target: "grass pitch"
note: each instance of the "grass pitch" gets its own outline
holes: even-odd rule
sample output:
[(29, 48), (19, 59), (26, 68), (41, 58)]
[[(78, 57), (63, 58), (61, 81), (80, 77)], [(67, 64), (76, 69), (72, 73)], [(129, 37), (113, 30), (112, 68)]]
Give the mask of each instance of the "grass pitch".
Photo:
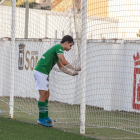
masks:
[[(12, 124), (6, 128), (5, 127), (5, 132), (1, 133), (3, 131), (0, 131), (0, 140), (4, 138), (5, 136), (8, 140), (8, 135), (11, 135), (12, 140), (17, 140), (15, 139), (21, 140), (29, 136), (32, 138), (33, 132), (36, 136), (38, 130), (39, 134), (39, 135), (43, 135), (40, 137), (45, 137), (47, 134), (50, 139), (51, 140), (59, 138), (63, 140), (63, 136), (62, 133), (67, 134), (64, 132), (72, 132), (72, 133), (68, 134), (64, 139), (70, 139), (77, 140), (79, 139), (70, 135), (74, 135), (73, 132), (78, 134), (80, 130), (79, 122), (78, 122), (80, 114), (79, 110), (79, 106), (72, 106), (64, 104), (51, 102), (50, 104), (49, 102), (49, 116), (57, 121), (54, 125), (55, 130), (41, 126), (35, 125), (38, 117), (38, 114), (33, 115), (25, 113), (18, 109), (14, 108), (14, 120), (7, 119), (1, 117), (0, 126), (0, 130), (4, 129), (2, 128), (7, 126), (5, 125)], [(106, 125), (106, 126), (110, 127), (113, 122), (114, 127), (117, 126), (121, 128), (119, 129), (123, 129), (126, 123), (126, 125), (131, 124), (137, 128), (132, 128), (140, 131), (139, 127), (140, 121), (140, 115), (138, 114), (134, 114), (126, 112), (107, 112), (97, 108), (87, 107), (88, 112), (86, 114), (86, 119), (87, 117), (86, 123), (89, 124), (102, 125), (102, 126)], [(123, 140), (127, 139), (136, 140), (140, 140), (140, 135), (138, 134), (133, 133), (115, 129), (113, 128), (98, 127), (94, 126), (86, 125), (86, 131), (85, 136), (88, 136), (100, 139), (113, 140)], [(36, 107), (30, 109), (28, 106), (30, 107), (30, 102), (26, 101), (27, 102), (20, 100), (19, 101), (15, 100), (15, 105), (20, 107), (20, 106), (27, 110), (34, 111), (35, 113), (38, 112), (37, 103), (35, 102), (31, 104)], [(2, 114), (0, 114), (2, 116), (9, 118), (9, 108), (8, 104), (6, 104), (0, 101), (0, 110), (2, 110)], [(24, 122), (16, 122), (15, 120), (19, 120)], [(135, 122), (130, 121), (132, 117)], [(38, 136), (35, 137), (33, 138), (37, 140)], [(52, 135), (58, 135), (58, 137), (54, 138), (56, 137)], [(29, 130), (29, 128), (33, 128), (33, 130)], [(24, 132), (28, 129), (29, 132)], [(83, 137), (79, 138), (83, 140)], [(32, 124), (25, 123), (28, 122)], [(61, 130), (61, 131), (56, 130), (57, 129)], [(53, 132), (51, 133), (50, 131), (55, 131)], [(60, 136), (59, 137), (59, 133), (60, 131)], [(27, 136), (25, 136), (25, 133), (26, 133)], [(6, 132), (8, 132), (7, 134), (6, 136)], [(11, 126), (14, 125), (14, 127)], [(39, 131), (42, 130), (41, 132)]]
[(35, 125), (22, 122), (1, 117), (0, 118), (0, 140), (91, 140), (92, 138), (87, 137), (80, 135), (74, 134), (67, 132), (58, 130), (51, 128), (44, 127), (39, 125)]

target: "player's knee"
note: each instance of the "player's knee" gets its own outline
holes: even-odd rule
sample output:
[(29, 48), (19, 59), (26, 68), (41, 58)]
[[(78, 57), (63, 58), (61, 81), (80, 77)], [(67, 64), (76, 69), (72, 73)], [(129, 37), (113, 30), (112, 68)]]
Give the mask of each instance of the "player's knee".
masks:
[(46, 100), (50, 99), (49, 98), (49, 89), (46, 93)]
[(39, 91), (40, 97), (39, 99), (42, 101), (45, 101), (46, 99), (46, 92), (44, 91)]

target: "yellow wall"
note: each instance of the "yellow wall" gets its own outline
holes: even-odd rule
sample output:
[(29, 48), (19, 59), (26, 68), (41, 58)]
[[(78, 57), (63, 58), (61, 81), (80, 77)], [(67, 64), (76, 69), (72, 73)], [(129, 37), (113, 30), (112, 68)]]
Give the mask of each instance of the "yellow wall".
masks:
[[(65, 8), (67, 11), (68, 7), (70, 7), (71, 3), (72, 5), (73, 0), (52, 0), (52, 11), (54, 11), (65, 12)], [(58, 5), (55, 5), (55, 3), (58, 3)], [(54, 3), (54, 4), (53, 5), (53, 3)], [(72, 8), (72, 7), (71, 6), (71, 8)]]
[(104, 17), (108, 17), (108, 0), (87, 0), (87, 15), (91, 16)]
[[(90, 16), (104, 17), (108, 17), (108, 0), (87, 0), (87, 15)], [(53, 2), (55, 1), (59, 1), (55, 7), (52, 7), (52, 11), (54, 11), (65, 12), (65, 8), (67, 11), (67, 9), (70, 5), (74, 5), (72, 4), (73, 0), (62, 0), (64, 1), (60, 0), (52, 0)], [(70, 7), (73, 8), (73, 6)]]

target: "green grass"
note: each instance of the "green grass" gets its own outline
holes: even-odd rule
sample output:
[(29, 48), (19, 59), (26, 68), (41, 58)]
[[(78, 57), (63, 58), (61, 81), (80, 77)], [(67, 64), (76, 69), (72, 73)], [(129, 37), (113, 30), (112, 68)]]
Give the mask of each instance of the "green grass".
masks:
[[(118, 127), (118, 129), (127, 129), (130, 131), (135, 131), (140, 133), (140, 114), (138, 114), (130, 112), (120, 112), (114, 111), (108, 112), (110, 111), (104, 111), (104, 110), (100, 108), (92, 107), (87, 106), (86, 119), (86, 123), (87, 123), (86, 127), (86, 131), (85, 135), (88, 136), (101, 139), (112, 139), (110, 140), (117, 139), (123, 139), (140, 140), (140, 134), (137, 134), (129, 132), (122, 130), (118, 130), (113, 128), (97, 127), (98, 126), (114, 127)], [(54, 128), (57, 129), (64, 131), (71, 132), (79, 133), (80, 131), (79, 121), (80, 111), (79, 113), (80, 107), (77, 105), (73, 105), (73, 106), (56, 102), (52, 102), (50, 103), (49, 104), (49, 116), (58, 121), (54, 124)], [(26, 99), (15, 99), (15, 106), (21, 107), (19, 108), (21, 109), (28, 110), (34, 114), (34, 116), (23, 112), (15, 108), (14, 109), (14, 119), (26, 122), (29, 122), (35, 125), (38, 117), (38, 112), (37, 103), (35, 100), (34, 102)], [(9, 111), (9, 107), (6, 103), (0, 102), (0, 110), (2, 110), (3, 111), (1, 115), (6, 116), (8, 117)], [(8, 99), (5, 99), (5, 102), (8, 102)], [(31, 106), (32, 103), (32, 108)], [(94, 126), (89, 126), (92, 125)]]
[(66, 139), (71, 140), (89, 140), (93, 138), (91, 138), (80, 135), (75, 134), (63, 131), (58, 130), (51, 128), (44, 127), (39, 125), (35, 125), (22, 122), (21, 122), (14, 120), (1, 117), (0, 118), (0, 140), (68, 140)]

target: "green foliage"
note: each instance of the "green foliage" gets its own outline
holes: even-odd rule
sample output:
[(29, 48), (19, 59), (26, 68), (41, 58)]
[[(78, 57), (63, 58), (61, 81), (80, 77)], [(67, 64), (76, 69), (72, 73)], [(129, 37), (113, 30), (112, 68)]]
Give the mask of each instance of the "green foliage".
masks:
[[(33, 8), (37, 6), (38, 5), (40, 5), (38, 3), (34, 2), (30, 2), (29, 4), (29, 8)], [(24, 2), (18, 5), (20, 7), (26, 7), (26, 2)]]
[[(37, 3), (33, 0), (29, 0), (29, 8), (30, 8), (34, 9), (32, 8), (36, 9), (47, 10), (51, 10), (50, 6), (42, 7), (41, 7), (39, 3)], [(20, 7), (25, 8), (26, 6), (26, 0), (22, 1), (22, 2), (19, 0), (17, 0), (16, 3), (16, 7)], [(2, 5), (8, 6), (12, 6), (11, 0), (7, 0), (3, 2)]]

